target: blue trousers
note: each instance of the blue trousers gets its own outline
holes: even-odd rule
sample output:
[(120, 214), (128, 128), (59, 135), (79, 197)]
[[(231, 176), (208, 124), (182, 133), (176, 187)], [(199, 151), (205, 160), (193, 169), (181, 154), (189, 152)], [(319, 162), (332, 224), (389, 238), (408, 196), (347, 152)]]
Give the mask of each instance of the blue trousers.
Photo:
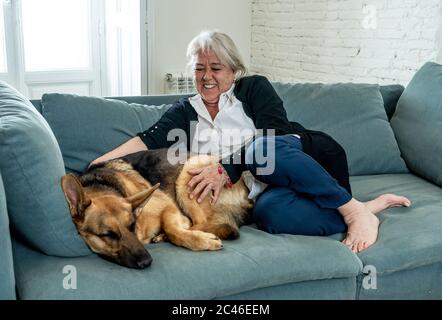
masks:
[[(346, 231), (347, 227), (342, 217), (336, 209), (351, 200), (352, 196), (342, 187), (337, 182), (321, 165), (303, 151), (300, 139), (292, 135), (264, 137), (257, 138), (248, 148), (246, 152), (246, 160), (247, 166), (255, 178), (269, 185), (256, 200), (253, 211), (253, 219), (259, 228), (270, 233), (283, 233), (303, 235), (319, 235), (323, 236)], [(267, 162), (262, 160), (268, 156)], [(270, 154), (274, 153), (273, 161)], [(272, 170), (266, 170), (269, 166)], [(270, 160), (274, 162), (269, 165)]]

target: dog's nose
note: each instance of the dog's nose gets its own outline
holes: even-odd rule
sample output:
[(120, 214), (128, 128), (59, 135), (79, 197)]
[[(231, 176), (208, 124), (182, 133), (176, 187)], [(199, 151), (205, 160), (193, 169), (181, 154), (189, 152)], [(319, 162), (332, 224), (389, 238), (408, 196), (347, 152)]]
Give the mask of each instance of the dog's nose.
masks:
[(152, 258), (151, 257), (147, 257), (142, 260), (138, 261), (137, 264), (140, 269), (142, 269), (146, 268), (150, 266), (152, 262)]

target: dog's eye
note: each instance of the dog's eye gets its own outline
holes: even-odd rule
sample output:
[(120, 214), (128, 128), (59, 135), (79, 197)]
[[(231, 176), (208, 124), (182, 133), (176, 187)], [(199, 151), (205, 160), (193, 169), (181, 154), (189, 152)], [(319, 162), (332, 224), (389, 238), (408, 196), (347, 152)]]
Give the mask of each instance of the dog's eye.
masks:
[(115, 232), (113, 231), (109, 231), (105, 233), (100, 236), (105, 237), (110, 239), (113, 240), (119, 240), (120, 236)]
[(136, 223), (135, 221), (128, 226), (128, 230), (131, 232), (134, 232), (135, 231), (135, 227)]

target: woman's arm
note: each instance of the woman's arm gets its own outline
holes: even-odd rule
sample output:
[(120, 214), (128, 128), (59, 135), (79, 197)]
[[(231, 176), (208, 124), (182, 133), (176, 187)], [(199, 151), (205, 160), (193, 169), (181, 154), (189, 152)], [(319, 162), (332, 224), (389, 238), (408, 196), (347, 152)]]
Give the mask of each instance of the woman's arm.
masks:
[(131, 153), (134, 153), (140, 151), (147, 150), (146, 146), (140, 138), (141, 137), (135, 136), (137, 137), (132, 138), (114, 149), (94, 160), (89, 164), (89, 166), (102, 162), (121, 157)]

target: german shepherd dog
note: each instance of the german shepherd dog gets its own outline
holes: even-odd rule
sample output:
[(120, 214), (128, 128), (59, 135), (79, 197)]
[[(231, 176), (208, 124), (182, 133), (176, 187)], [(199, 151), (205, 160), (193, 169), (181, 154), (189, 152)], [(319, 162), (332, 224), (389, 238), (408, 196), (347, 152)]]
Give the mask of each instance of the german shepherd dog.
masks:
[(187, 184), (192, 177), (187, 171), (218, 162), (218, 157), (187, 154), (184, 164), (170, 164), (167, 160), (167, 149), (158, 149), (139, 152), (92, 166), (79, 176), (68, 174), (62, 177), (61, 184), (74, 223), (79, 233), (92, 251), (123, 266), (142, 269), (148, 267), (153, 260), (142, 244), (167, 240), (174, 244), (193, 250), (221, 250), (223, 239), (235, 239), (239, 237), (239, 227), (249, 221), (248, 210), (253, 206), (247, 196), (249, 191), (241, 178), (231, 189), (223, 188), (216, 204), (211, 204), (209, 195), (200, 203), (188, 198)]

